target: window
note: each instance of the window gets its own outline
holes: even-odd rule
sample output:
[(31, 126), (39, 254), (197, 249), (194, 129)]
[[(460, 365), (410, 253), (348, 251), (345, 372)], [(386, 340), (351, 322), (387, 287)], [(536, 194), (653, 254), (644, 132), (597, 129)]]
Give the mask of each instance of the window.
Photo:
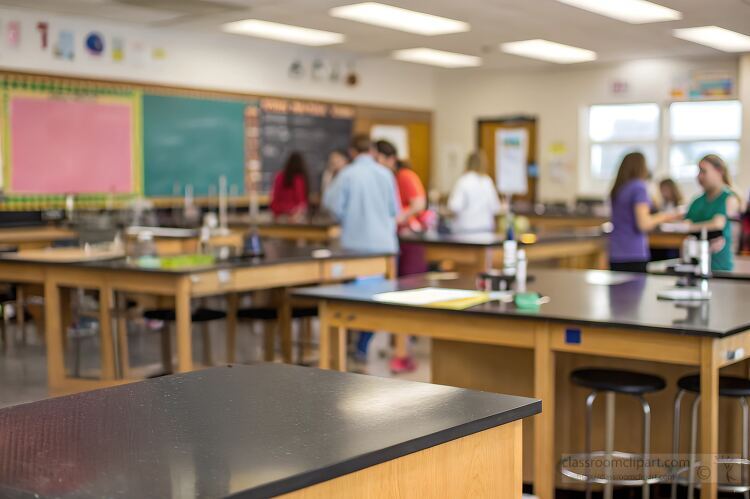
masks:
[(603, 105), (591, 106), (589, 110), (588, 127), (590, 170), (595, 179), (608, 181), (614, 178), (622, 158), (627, 153), (637, 151), (641, 152), (646, 156), (649, 166), (653, 168), (659, 160), (658, 145), (660, 133), (660, 107), (653, 102), (643, 104)]
[(697, 162), (707, 154), (718, 154), (726, 161), (732, 174), (736, 174), (739, 156), (742, 114), (741, 103), (737, 101), (702, 101), (698, 102), (680, 102), (671, 104), (669, 108), (669, 131), (670, 135), (669, 156), (669, 165), (670, 175), (676, 180), (692, 180), (697, 174)]

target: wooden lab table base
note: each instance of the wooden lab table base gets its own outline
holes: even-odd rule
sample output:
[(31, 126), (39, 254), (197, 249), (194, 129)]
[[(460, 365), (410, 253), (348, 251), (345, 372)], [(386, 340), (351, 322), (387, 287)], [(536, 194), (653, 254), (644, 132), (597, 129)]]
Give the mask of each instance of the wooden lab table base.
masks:
[[(373, 256), (300, 261), (270, 265), (247, 266), (218, 270), (203, 270), (192, 273), (148, 272), (136, 268), (111, 270), (100, 267), (4, 261), (0, 263), (0, 282), (40, 284), (44, 285), (45, 317), (45, 332), (47, 351), (48, 383), (50, 393), (56, 395), (83, 391), (135, 381), (127, 377), (128, 369), (125, 319), (122, 313), (114, 314), (115, 309), (122, 311), (123, 294), (154, 295), (172, 300), (176, 313), (175, 329), (177, 358), (176, 372), (186, 372), (194, 369), (192, 339), (191, 300), (210, 296), (225, 295), (229, 297), (226, 324), (227, 362), (233, 362), (236, 342), (236, 321), (237, 293), (340, 281), (368, 275), (392, 275), (395, 264), (393, 257)], [(80, 288), (98, 291), (101, 356), (101, 379), (84, 379), (72, 377), (65, 370), (65, 340), (70, 321), (64, 319), (70, 307), (63, 307), (62, 295), (68, 288)], [(283, 359), (290, 363), (292, 358), (291, 326), (291, 308), (285, 299), (285, 305), (281, 306), (279, 319)], [(117, 329), (113, 328), (113, 318), (117, 318)]]
[[(321, 334), (320, 368), (346, 370), (346, 330), (384, 330), (399, 334), (433, 338), (433, 381), (437, 383), (494, 390), (497, 386), (493, 382), (503, 383), (488, 366), (487, 357), (477, 357), (485, 346), (509, 347), (527, 350), (533, 361), (533, 377), (523, 377), (516, 374), (512, 380), (516, 388), (511, 390), (542, 399), (543, 413), (533, 417), (533, 481), (535, 494), (542, 499), (553, 499), (557, 472), (556, 426), (560, 424), (556, 410), (556, 385), (567, 384), (567, 379), (556, 379), (556, 365), (558, 354), (574, 354), (640, 361), (697, 368), (701, 375), (700, 449), (703, 456), (716, 456), (719, 448), (718, 431), (718, 381), (720, 369), (743, 360), (750, 354), (750, 330), (721, 339), (624, 329), (571, 326), (582, 334), (580, 343), (566, 342), (566, 324), (542, 320), (481, 316), (472, 316), (471, 320), (459, 312), (387, 305), (323, 300), (320, 306)], [(701, 490), (701, 497), (715, 499), (717, 495), (716, 483), (709, 479), (718, 475), (715, 461), (709, 459), (707, 465), (710, 472)], [(495, 364), (516, 362), (513, 355), (494, 358)], [(461, 343), (468, 348), (454, 348), (453, 342)], [(512, 386), (506, 381), (505, 390)]]
[(280, 239), (295, 241), (303, 241), (309, 243), (327, 244), (336, 241), (340, 238), (341, 230), (338, 225), (319, 226), (315, 225), (295, 224), (281, 224), (277, 225), (270, 224), (266, 225), (259, 225), (257, 229), (260, 237)]
[(78, 233), (72, 230), (50, 226), (45, 226), (41, 227), (27, 227), (0, 229), (0, 244), (3, 245), (13, 246), (20, 250), (33, 249), (41, 249), (49, 246), (55, 241), (75, 239), (78, 238)]
[(580, 228), (592, 228), (599, 227), (604, 223), (608, 221), (608, 218), (604, 217), (577, 215), (563, 216), (530, 214), (518, 213), (517, 215), (527, 217), (531, 226), (541, 229), (557, 229)]
[[(541, 243), (522, 246), (526, 252), (529, 263), (554, 262), (559, 268), (578, 269), (607, 269), (607, 260), (606, 241), (602, 239), (588, 239), (577, 241), (563, 241), (551, 243)], [(431, 243), (425, 246), (427, 260), (431, 262), (450, 262), (457, 270), (470, 275), (474, 275), (492, 268), (503, 268), (503, 252), (502, 247), (460, 246), (448, 244)]]
[[(168, 255), (193, 254), (200, 251), (200, 237), (167, 237), (155, 236), (154, 241), (158, 255)], [(243, 232), (236, 230), (231, 230), (227, 235), (214, 235), (210, 238), (209, 243), (212, 247), (228, 246), (237, 250), (241, 249), (244, 243), (244, 236)], [(137, 243), (137, 236), (128, 236), (128, 251), (132, 253)]]
[(278, 497), (286, 499), (346, 499), (354, 497), (418, 497), (425, 498), (448, 497), (494, 497), (512, 499), (520, 499), (522, 487), (522, 425), (520, 420), (508, 424), (461, 438), (296, 491)]
[(683, 242), (688, 235), (684, 233), (674, 232), (653, 232), (648, 234), (649, 240), (649, 247), (656, 249), (666, 249), (681, 250)]

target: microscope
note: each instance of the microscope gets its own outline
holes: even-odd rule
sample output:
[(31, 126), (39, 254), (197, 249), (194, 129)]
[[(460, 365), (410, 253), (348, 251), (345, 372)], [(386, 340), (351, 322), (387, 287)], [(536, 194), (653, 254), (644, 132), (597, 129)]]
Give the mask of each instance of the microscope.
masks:
[(708, 281), (711, 277), (711, 258), (709, 237), (706, 229), (702, 229), (700, 239), (692, 235), (685, 238), (682, 247), (680, 261), (670, 268), (671, 273), (678, 276), (676, 287), (662, 291), (657, 294), (660, 299), (677, 300), (708, 300), (712, 296), (708, 286)]

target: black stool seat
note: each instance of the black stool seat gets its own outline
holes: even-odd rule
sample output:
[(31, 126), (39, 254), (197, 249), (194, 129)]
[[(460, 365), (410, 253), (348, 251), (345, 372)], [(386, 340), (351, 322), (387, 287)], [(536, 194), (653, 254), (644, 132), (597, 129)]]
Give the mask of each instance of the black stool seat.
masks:
[(586, 368), (576, 370), (571, 373), (571, 380), (574, 384), (595, 390), (602, 391), (608, 391), (625, 394), (634, 395), (639, 395), (659, 391), (666, 387), (666, 383), (663, 377), (624, 370)]
[[(750, 397), (750, 379), (746, 379), (732, 376), (719, 376), (719, 395), (723, 397)], [(700, 393), (700, 376), (696, 374), (682, 377), (678, 380), (677, 384), (680, 389), (694, 393)]]
[[(276, 320), (278, 317), (277, 309), (272, 307), (252, 307), (238, 310), (237, 317), (241, 319), (254, 320)], [(296, 319), (316, 317), (318, 315), (318, 311), (317, 307), (292, 307), (292, 318)]]
[[(213, 321), (218, 320), (226, 319), (226, 312), (204, 308), (200, 308), (192, 313), (191, 320), (196, 323)], [(153, 310), (145, 311), (143, 315), (146, 319), (167, 322), (174, 322), (176, 319), (176, 313), (174, 309), (157, 309)]]

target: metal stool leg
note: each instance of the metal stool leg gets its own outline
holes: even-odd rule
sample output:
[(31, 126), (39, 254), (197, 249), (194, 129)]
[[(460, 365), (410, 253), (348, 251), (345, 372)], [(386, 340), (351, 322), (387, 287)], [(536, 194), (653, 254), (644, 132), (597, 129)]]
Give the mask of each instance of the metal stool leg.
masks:
[(613, 485), (611, 482), (613, 479), (612, 466), (614, 447), (615, 420), (616, 410), (615, 404), (616, 398), (616, 392), (607, 392), (605, 395), (605, 453), (608, 457), (608, 461), (610, 465), (606, 467), (606, 479), (610, 482), (604, 485), (603, 495), (603, 499), (613, 499)]
[(171, 325), (163, 324), (161, 331), (161, 345), (162, 363), (165, 374), (171, 374), (173, 370), (172, 361), (171, 332)]
[(642, 406), (643, 414), (643, 469), (644, 483), (642, 487), (642, 495), (643, 499), (649, 499), (650, 487), (648, 483), (649, 473), (649, 468), (648, 463), (650, 456), (650, 441), (651, 411), (650, 406), (643, 396), (639, 397)]
[(210, 326), (208, 322), (204, 322), (201, 326), (202, 352), (203, 362), (205, 366), (213, 366), (212, 355), (212, 350), (210, 330)]
[(587, 478), (586, 485), (586, 499), (591, 499), (592, 493), (592, 488), (590, 479), (591, 477), (591, 467), (590, 469), (592, 446), (592, 435), (593, 404), (598, 394), (595, 390), (594, 392), (590, 393), (586, 399), (585, 437), (586, 467), (586, 474)]
[(74, 340), (74, 349), (75, 355), (74, 359), (73, 376), (77, 378), (80, 377), (81, 371), (81, 338), (77, 336)]
[(698, 411), (700, 404), (700, 396), (697, 395), (692, 405), (691, 424), (691, 437), (690, 450), (689, 469), (688, 492), (688, 499), (694, 499), (695, 475), (696, 453), (698, 426)]
[[(747, 460), (750, 455), (749, 449), (750, 443), (748, 442), (749, 434), (749, 427), (750, 423), (748, 419), (749, 415), (748, 404), (746, 398), (740, 396), (739, 401), (742, 411), (742, 459)], [(744, 486), (748, 485), (746, 465), (743, 463), (741, 466), (741, 475), (742, 485)], [(744, 494), (745, 499), (750, 499), (750, 491), (745, 491)]]
[[(673, 439), (672, 458), (677, 463), (679, 458), (680, 438), (681, 412), (681, 405), (685, 392), (684, 390), (679, 390), (675, 398), (674, 406), (673, 429)], [(672, 474), (671, 493), (671, 499), (676, 499), (677, 495), (677, 471), (679, 471), (679, 466), (670, 470)]]

